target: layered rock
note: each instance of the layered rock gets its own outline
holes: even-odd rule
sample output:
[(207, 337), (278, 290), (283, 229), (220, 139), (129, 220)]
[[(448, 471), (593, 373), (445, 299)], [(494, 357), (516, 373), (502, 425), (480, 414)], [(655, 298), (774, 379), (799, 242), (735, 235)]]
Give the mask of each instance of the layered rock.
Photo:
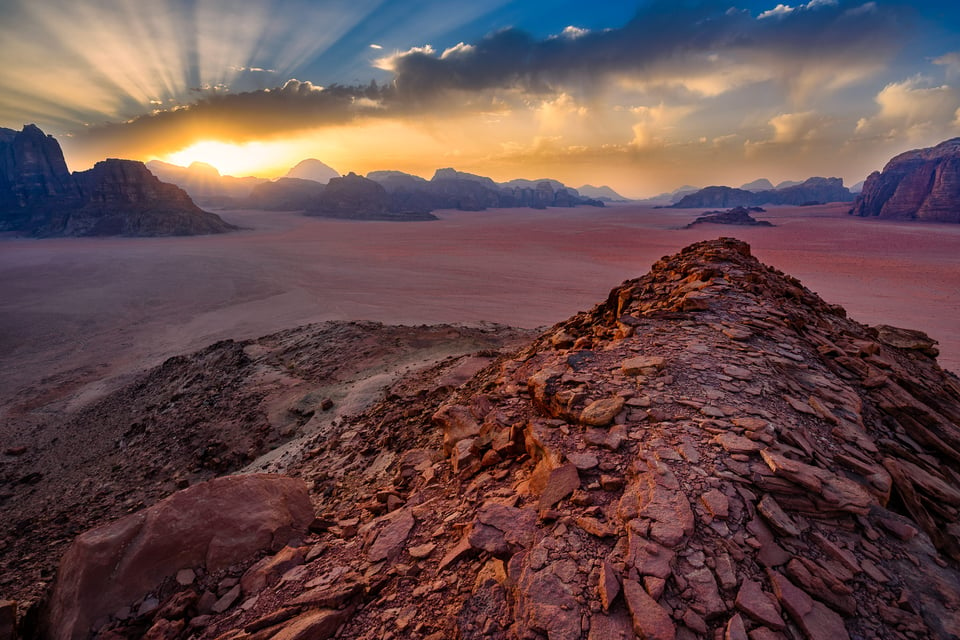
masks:
[(704, 224), (723, 224), (739, 226), (775, 226), (767, 221), (757, 221), (751, 214), (751, 212), (764, 212), (763, 208), (755, 207), (748, 208), (742, 207), (737, 207), (726, 211), (715, 211), (704, 214), (685, 226), (685, 228), (691, 228), (697, 225)]
[(955, 138), (941, 143), (934, 147), (910, 151), (899, 155), (890, 160), (881, 172), (873, 172), (864, 183), (862, 191), (855, 201), (850, 213), (857, 216), (931, 221), (936, 222), (960, 222), (960, 138)]
[(59, 145), (53, 137), (44, 135), (35, 125), (26, 125), (22, 131), (0, 130), (0, 230), (44, 236), (117, 235), (155, 236), (160, 235), (189, 235), (226, 232), (235, 228), (214, 215), (200, 210), (185, 192), (174, 185), (160, 182), (141, 162), (109, 159), (87, 171), (69, 174)]
[(751, 191), (723, 186), (712, 186), (687, 195), (671, 206), (678, 208), (724, 207), (741, 207), (758, 206), (766, 204), (800, 206), (833, 202), (844, 202), (853, 200), (853, 194), (844, 187), (842, 179), (833, 178), (812, 177), (800, 184), (759, 191)]
[[(846, 638), (952, 638), (960, 634), (960, 380), (936, 366), (934, 341), (917, 331), (860, 325), (791, 278), (756, 261), (743, 241), (724, 239), (699, 243), (656, 263), (649, 274), (613, 289), (605, 302), (554, 327), (514, 356), (495, 362), (449, 396), (396, 393), (317, 439), (301, 462), (287, 470), (310, 480), (319, 516), (303, 544), (185, 588), (156, 591), (159, 610), (130, 621), (114, 616), (100, 632), (245, 640), (264, 638), (501, 638), (505, 639), (720, 638), (835, 640)], [(196, 604), (199, 591), (222, 603), (217, 611)]]

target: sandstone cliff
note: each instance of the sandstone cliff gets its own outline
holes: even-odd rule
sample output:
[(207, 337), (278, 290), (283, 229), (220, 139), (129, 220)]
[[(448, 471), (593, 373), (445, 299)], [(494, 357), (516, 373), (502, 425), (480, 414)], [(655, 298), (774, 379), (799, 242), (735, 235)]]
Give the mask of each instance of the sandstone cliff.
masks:
[[(97, 623), (107, 637), (260, 639), (347, 638), (747, 639), (955, 638), (960, 630), (960, 380), (937, 367), (935, 342), (917, 331), (860, 325), (791, 278), (759, 263), (739, 240), (701, 242), (656, 263), (648, 275), (615, 288), (605, 302), (554, 327), (513, 356), (500, 358), (451, 394), (424, 391), (425, 378), (395, 385), (378, 405), (333, 423), (301, 448), (302, 457), (270, 467), (307, 480), (317, 515), (307, 536), (257, 560), (218, 572), (194, 567), (147, 593), (130, 593), (130, 607)], [(295, 371), (309, 362), (286, 358)]]
[(875, 172), (868, 177), (850, 212), (852, 215), (896, 219), (912, 219), (936, 222), (960, 222), (960, 138), (953, 138), (931, 148), (910, 151), (899, 155), (890, 160), (881, 172)]
[(0, 129), (0, 230), (38, 236), (128, 235), (147, 236), (219, 233), (235, 229), (215, 215), (200, 210), (185, 192), (174, 185), (161, 182), (140, 162), (112, 159), (100, 162), (88, 171), (70, 174), (67, 169), (60, 146), (52, 136), (47, 136), (34, 125), (26, 125), (22, 132)]

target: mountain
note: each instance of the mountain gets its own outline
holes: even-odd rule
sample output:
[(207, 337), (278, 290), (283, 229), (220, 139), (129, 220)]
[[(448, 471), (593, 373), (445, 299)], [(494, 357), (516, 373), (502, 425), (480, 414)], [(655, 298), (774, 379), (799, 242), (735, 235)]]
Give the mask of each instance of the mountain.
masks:
[(254, 188), (248, 197), (242, 204), (245, 208), (284, 211), (291, 211), (304, 210), (313, 206), (324, 191), (325, 185), (312, 180), (287, 177), (259, 184)]
[(302, 161), (288, 171), (285, 177), (307, 180), (311, 180), (323, 184), (327, 184), (332, 178), (339, 178), (341, 174), (329, 166), (317, 159), (311, 158)]
[[(316, 638), (684, 638), (845, 640), (851, 638), (952, 638), (960, 634), (960, 475), (960, 379), (937, 366), (935, 342), (918, 331), (856, 323), (791, 277), (758, 262), (744, 242), (723, 238), (695, 244), (657, 262), (646, 276), (622, 283), (598, 306), (560, 323), (512, 354), (480, 351), (465, 375), (451, 376), (450, 361), (409, 371), (390, 354), (391, 367), (402, 373), (374, 404), (334, 420), (321, 418), (327, 403), (313, 385), (356, 375), (345, 367), (382, 373), (375, 363), (376, 345), (351, 331), (297, 332), (245, 343), (222, 342), (197, 355), (170, 360), (126, 392), (103, 400), (89, 417), (92, 428), (116, 430), (105, 465), (117, 484), (99, 494), (67, 483), (64, 498), (85, 500), (116, 516), (125, 507), (113, 495), (143, 500), (137, 482), (156, 484), (155, 496), (185, 455), (200, 469), (228, 468), (264, 447), (285, 425), (318, 418), (316, 430), (265, 463), (278, 476), (247, 475), (201, 483), (79, 535), (65, 555), (49, 598), (25, 617), (45, 623), (47, 638), (86, 637), (93, 622), (100, 637), (275, 639)], [(7, 539), (25, 549), (36, 535), (59, 541), (73, 521), (87, 522), (104, 511), (71, 509), (62, 520), (25, 521), (18, 509), (38, 509), (39, 492), (66, 470), (39, 479), (5, 526), (33, 530)], [(165, 429), (166, 415), (197, 440), (187, 444)], [(386, 337), (380, 349), (416, 338), (415, 327)], [(233, 444), (203, 430), (226, 424)], [(32, 567), (49, 559), (39, 552), (29, 558)], [(328, 342), (339, 332), (347, 350)], [(315, 515), (301, 513), (307, 495)]]
[(800, 184), (769, 190), (754, 192), (723, 186), (712, 186), (687, 195), (671, 206), (678, 208), (694, 208), (715, 207), (719, 208), (760, 206), (766, 204), (793, 205), (797, 206), (854, 200), (853, 195), (843, 185), (842, 178), (832, 178), (812, 177)]
[(666, 206), (674, 204), (680, 200), (685, 196), (700, 190), (698, 186), (684, 185), (670, 192), (665, 192), (649, 198), (635, 201), (639, 203), (658, 206)]
[(152, 160), (146, 163), (147, 168), (163, 181), (175, 184), (188, 193), (193, 200), (207, 206), (231, 207), (236, 206), (244, 199), (248, 197), (256, 186), (268, 181), (266, 179), (254, 177), (221, 176), (218, 170), (211, 165), (201, 162), (194, 162), (187, 168), (157, 160)]
[[(767, 178), (761, 178), (742, 185), (739, 189), (756, 192), (760, 191), (773, 190), (774, 186)], [(791, 184), (786, 186), (792, 186)]]
[(0, 230), (35, 236), (95, 236), (104, 235), (157, 236), (220, 233), (236, 229), (220, 218), (197, 207), (187, 194), (177, 186), (161, 182), (142, 163), (130, 160), (108, 159), (83, 172), (69, 173), (59, 143), (34, 125), (26, 125), (21, 132), (0, 128)]
[(606, 202), (625, 202), (630, 200), (622, 196), (607, 185), (597, 187), (590, 185), (582, 185), (576, 189), (582, 196)]
[(861, 193), (854, 203), (850, 213), (856, 216), (941, 222), (960, 222), (960, 137), (942, 142), (935, 147), (909, 151), (892, 158), (881, 172), (874, 172), (866, 179)]

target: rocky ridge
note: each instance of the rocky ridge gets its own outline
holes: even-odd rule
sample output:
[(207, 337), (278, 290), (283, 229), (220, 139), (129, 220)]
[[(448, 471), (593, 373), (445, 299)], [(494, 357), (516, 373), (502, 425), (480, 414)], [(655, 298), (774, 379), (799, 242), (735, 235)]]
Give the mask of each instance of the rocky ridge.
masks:
[(917, 331), (860, 325), (791, 278), (756, 261), (743, 241), (722, 239), (700, 243), (659, 261), (648, 275), (615, 288), (605, 302), (558, 325), (514, 356), (498, 360), (450, 396), (411, 394), (399, 386), (385, 400), (314, 441), (302, 459), (280, 470), (307, 480), (318, 516), (303, 539), (253, 562), (212, 574), (201, 568), (172, 578), (150, 593), (130, 593), (132, 615), (104, 622), (98, 637), (201, 638), (228, 640), (355, 638), (746, 639), (955, 638), (960, 632), (960, 380), (937, 367), (935, 342)]
[(960, 138), (953, 138), (931, 148), (908, 151), (891, 159), (881, 172), (873, 172), (863, 184), (863, 188), (850, 211), (852, 215), (893, 219), (912, 219), (936, 222), (960, 222)]
[(21, 132), (0, 128), (0, 231), (39, 236), (82, 236), (115, 235), (151, 236), (220, 233), (236, 229), (217, 216), (199, 209), (185, 192), (175, 185), (160, 182), (142, 163), (128, 160), (109, 159), (98, 163), (89, 171), (69, 173), (60, 146), (52, 136), (46, 136), (36, 125), (26, 125)]
[(845, 202), (854, 200), (852, 193), (844, 186), (841, 178), (812, 177), (800, 184), (762, 191), (752, 191), (724, 186), (711, 186), (687, 195), (670, 206), (676, 208), (729, 207), (741, 207), (760, 206), (765, 204), (801, 206), (831, 202)]

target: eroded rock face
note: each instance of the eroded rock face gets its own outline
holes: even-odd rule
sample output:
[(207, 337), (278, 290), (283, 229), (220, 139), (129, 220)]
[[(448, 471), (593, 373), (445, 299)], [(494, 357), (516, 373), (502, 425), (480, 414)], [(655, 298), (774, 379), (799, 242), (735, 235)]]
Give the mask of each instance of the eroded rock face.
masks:
[(47, 637), (58, 640), (87, 638), (93, 623), (103, 616), (114, 612), (157, 587), (165, 579), (176, 575), (179, 570), (201, 566), (210, 571), (220, 570), (261, 550), (282, 546), (291, 539), (302, 535), (315, 517), (305, 484), (298, 479), (260, 474), (222, 477), (181, 491), (147, 509), (85, 533), (77, 538), (62, 559), (52, 596), (47, 619)]
[(960, 138), (955, 138), (941, 143), (934, 147), (910, 151), (899, 155), (890, 160), (881, 172), (875, 172), (868, 177), (850, 212), (852, 215), (893, 219), (912, 219), (936, 222), (960, 222)]
[(60, 146), (52, 136), (47, 136), (34, 125), (28, 125), (20, 132), (0, 128), (0, 231), (11, 231), (40, 236), (60, 236), (117, 235), (150, 236), (187, 235), (219, 233), (235, 229), (217, 216), (200, 210), (185, 192), (174, 185), (161, 182), (140, 162), (111, 159), (97, 163), (93, 169), (72, 174), (68, 172)]

